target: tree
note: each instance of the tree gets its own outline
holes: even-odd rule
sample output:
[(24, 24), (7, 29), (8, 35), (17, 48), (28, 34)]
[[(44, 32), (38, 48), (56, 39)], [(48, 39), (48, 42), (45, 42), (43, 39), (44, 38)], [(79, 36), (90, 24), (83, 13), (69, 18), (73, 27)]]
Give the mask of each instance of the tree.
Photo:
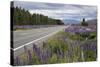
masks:
[(81, 23), (82, 26), (88, 26), (88, 24), (85, 20), (85, 19), (84, 17)]
[(58, 25), (64, 25), (64, 24), (61, 20), (57, 19), (56, 22)]
[(61, 20), (57, 19), (50, 18), (47, 16), (45, 16), (41, 14), (33, 13), (35, 14), (30, 14), (28, 10), (25, 10), (23, 7), (23, 9), (20, 7), (12, 7), (14, 11), (13, 14), (13, 24), (16, 25), (60, 25), (64, 24)]

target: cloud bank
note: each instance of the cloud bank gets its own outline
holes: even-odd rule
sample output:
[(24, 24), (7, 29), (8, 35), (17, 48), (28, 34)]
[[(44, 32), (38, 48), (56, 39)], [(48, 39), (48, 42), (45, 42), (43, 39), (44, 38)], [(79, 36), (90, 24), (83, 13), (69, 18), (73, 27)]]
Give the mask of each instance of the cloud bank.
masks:
[(48, 16), (52, 18), (64, 20), (66, 19), (79, 20), (79, 22), (82, 18), (86, 18), (87, 20), (92, 19), (96, 19), (97, 17), (97, 7), (95, 6), (81, 5), (66, 4), (62, 4), (50, 3), (46, 3), (34, 2), (30, 2), (18, 1), (14, 1), (14, 6), (17, 7), (15, 6), (23, 8), (29, 11), (31, 14), (36, 13), (42, 14)]

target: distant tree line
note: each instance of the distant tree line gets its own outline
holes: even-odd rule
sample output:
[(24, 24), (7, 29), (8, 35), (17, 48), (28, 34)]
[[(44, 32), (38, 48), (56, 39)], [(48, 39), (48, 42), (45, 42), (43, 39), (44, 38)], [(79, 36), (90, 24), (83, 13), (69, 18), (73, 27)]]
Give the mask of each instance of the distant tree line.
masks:
[(35, 13), (31, 14), (30, 14), (28, 10), (23, 9), (20, 7), (12, 7), (13, 11), (13, 24), (16, 25), (63, 25), (64, 24), (61, 20), (57, 19), (50, 18), (47, 16), (43, 16), (45, 15)]

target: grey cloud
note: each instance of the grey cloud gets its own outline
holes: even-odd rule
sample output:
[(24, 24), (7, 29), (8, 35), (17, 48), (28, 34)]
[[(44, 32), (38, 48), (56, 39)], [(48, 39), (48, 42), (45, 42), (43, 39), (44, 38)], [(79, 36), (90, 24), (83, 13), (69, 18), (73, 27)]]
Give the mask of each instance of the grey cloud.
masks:
[[(27, 10), (35, 12), (33, 11), (38, 10), (38, 11), (41, 10), (39, 11), (43, 10), (45, 11), (46, 10), (50, 11), (48, 12), (52, 14), (52, 18), (53, 17), (55, 18), (59, 18), (68, 19), (66, 18), (73, 19), (78, 19), (79, 21), (79, 19), (84, 17), (87, 18), (96, 18), (97, 16), (97, 7), (95, 6), (81, 5), (66, 4), (61, 4), (53, 3), (49, 3), (35, 2), (20, 1), (14, 1), (14, 6), (16, 7), (17, 6), (23, 8)], [(62, 12), (58, 13), (60, 12), (56, 12), (60, 10)], [(50, 15), (51, 18), (51, 16), (50, 14), (46, 14), (47, 15), (49, 16)], [(40, 12), (44, 14), (46, 13), (44, 13), (42, 12), (44, 11)]]

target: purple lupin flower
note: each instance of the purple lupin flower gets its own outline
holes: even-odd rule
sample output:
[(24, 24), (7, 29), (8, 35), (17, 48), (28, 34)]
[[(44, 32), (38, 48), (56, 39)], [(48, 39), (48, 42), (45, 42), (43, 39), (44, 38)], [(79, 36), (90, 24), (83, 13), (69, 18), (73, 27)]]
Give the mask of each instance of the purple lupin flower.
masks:
[(33, 44), (33, 51), (37, 50), (37, 48), (36, 44)]
[(97, 43), (94, 41), (95, 42), (91, 41), (87, 41), (89, 42), (85, 42), (85, 43), (81, 45), (81, 48), (83, 48), (83, 50), (91, 50), (96, 51), (97, 49)]
[(31, 61), (32, 59), (32, 55), (29, 49), (28, 52), (28, 60)]
[(50, 58), (52, 55), (51, 50), (48, 48), (46, 48), (46, 54), (47, 58)]
[(39, 47), (36, 46), (36, 44), (33, 44), (33, 51), (38, 58), (39, 59), (41, 60), (42, 54), (42, 53)]
[(33, 46), (33, 52), (34, 50), (35, 54), (40, 55), (41, 51), (39, 47), (37, 47), (34, 43)]
[(44, 53), (44, 59), (46, 64), (47, 62), (47, 60), (52, 56), (51, 53), (50, 49), (49, 48), (45, 48)]
[(18, 56), (16, 58), (16, 65), (20, 65), (20, 60)]
[(24, 46), (24, 50), (26, 54), (27, 52), (28, 51), (26, 46)]
[(64, 56), (64, 52), (61, 50), (57, 50), (57, 54), (58, 58), (63, 58)]
[(41, 61), (43, 64), (46, 63), (46, 56), (45, 52), (42, 52), (40, 56)]
[(80, 33), (86, 33), (91, 32), (93, 31), (89, 28), (87, 28), (80, 26), (82, 27), (78, 26), (71, 26), (67, 28), (66, 27), (65, 32), (73, 33), (73, 34), (77, 33), (75, 34)]
[(57, 57), (59, 60), (60, 57), (59, 50), (57, 50)]
[(64, 52), (62, 51), (60, 51), (61, 57), (62, 59), (64, 56)]

